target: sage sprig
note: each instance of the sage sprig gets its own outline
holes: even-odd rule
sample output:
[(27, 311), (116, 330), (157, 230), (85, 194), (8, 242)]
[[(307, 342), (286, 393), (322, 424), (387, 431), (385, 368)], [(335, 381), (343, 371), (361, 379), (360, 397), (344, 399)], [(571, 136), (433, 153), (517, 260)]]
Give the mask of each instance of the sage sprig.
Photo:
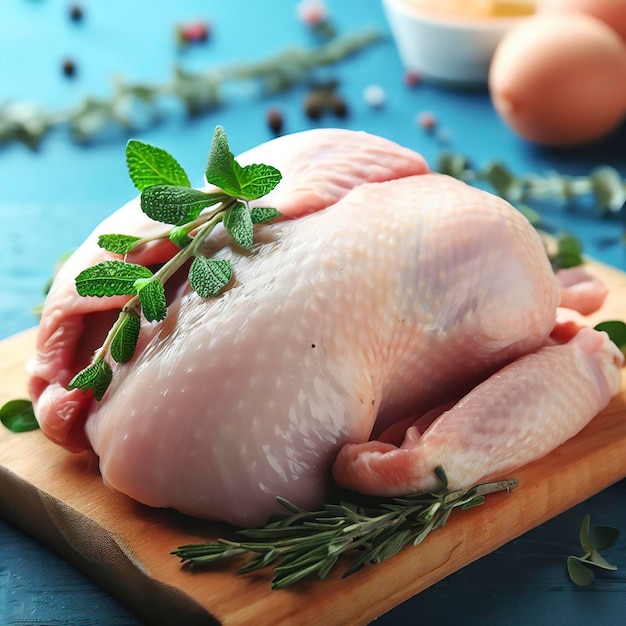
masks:
[(205, 175), (208, 182), (221, 187), (221, 191), (209, 193), (191, 188), (187, 174), (177, 161), (163, 149), (134, 140), (129, 141), (126, 148), (126, 160), (131, 180), (141, 192), (140, 205), (143, 212), (152, 219), (167, 224), (170, 228), (151, 238), (117, 233), (99, 235), (98, 245), (110, 252), (124, 256), (150, 241), (168, 238), (179, 248), (178, 252), (155, 272), (144, 266), (122, 260), (107, 260), (84, 270), (75, 278), (77, 293), (86, 297), (132, 296), (122, 309), (115, 323), (88, 366), (76, 374), (68, 384), (68, 389), (91, 390), (96, 400), (102, 399), (112, 379), (113, 371), (107, 357), (118, 363), (129, 362), (134, 355), (140, 332), (140, 315), (148, 322), (160, 322), (168, 315), (164, 283), (186, 263), (191, 260), (187, 278), (192, 288), (202, 299), (218, 296), (232, 279), (233, 272), (229, 259), (205, 259), (202, 245), (221, 221), (237, 245), (249, 250), (254, 244), (254, 225), (277, 218), (281, 214), (271, 206), (251, 210), (248, 203), (268, 194), (281, 180), (281, 173), (271, 165), (261, 164), (241, 166), (232, 155), (224, 129), (219, 126), (215, 129)]
[[(509, 492), (518, 485), (518, 480), (510, 479), (476, 485), (465, 490), (415, 495), (374, 501), (366, 499), (362, 502), (343, 500), (317, 511), (307, 511), (282, 498), (277, 499), (287, 512), (273, 516), (263, 528), (240, 530), (238, 534), (245, 538), (240, 541), (221, 539), (211, 543), (183, 545), (172, 553), (194, 567), (206, 566), (231, 558), (248, 554), (248, 560), (237, 571), (242, 574), (272, 567), (274, 574), (271, 584), (272, 589), (284, 588), (312, 575), (322, 580), (339, 564), (342, 557), (352, 559), (342, 576), (349, 576), (367, 564), (381, 563), (395, 555), (406, 546), (419, 544), (434, 530), (443, 526), (454, 509), (465, 510), (484, 503), (486, 495), (500, 491)], [(358, 498), (357, 494), (352, 494), (353, 499)]]
[(614, 571), (618, 569), (616, 565), (609, 563), (599, 552), (610, 547), (619, 539), (619, 530), (608, 526), (598, 525), (591, 527), (589, 513), (583, 519), (579, 535), (580, 544), (585, 553), (581, 556), (568, 556), (567, 561), (567, 568), (571, 581), (579, 586), (588, 586), (595, 580), (595, 575), (591, 567)]

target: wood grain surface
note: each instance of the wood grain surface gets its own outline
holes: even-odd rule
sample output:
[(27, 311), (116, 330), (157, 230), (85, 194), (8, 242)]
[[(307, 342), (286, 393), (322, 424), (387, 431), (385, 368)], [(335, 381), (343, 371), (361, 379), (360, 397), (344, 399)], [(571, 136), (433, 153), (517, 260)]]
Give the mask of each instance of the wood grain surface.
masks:
[[(626, 380), (619, 393), (605, 410), (578, 435), (547, 456), (515, 472), (521, 486), (512, 493), (491, 495), (484, 506), (453, 514), (448, 524), (428, 537), (420, 547), (406, 549), (391, 560), (377, 566), (371, 566), (342, 581), (340, 569), (324, 581), (309, 581), (286, 590), (270, 591), (268, 572), (247, 576), (234, 576), (235, 563), (197, 573), (186, 569), (169, 553), (182, 544), (206, 541), (228, 533), (229, 529), (178, 515), (172, 511), (150, 509), (106, 488), (99, 477), (96, 457), (91, 453), (70, 454), (49, 442), (39, 431), (18, 435), (0, 429), (0, 514), (59, 552), (132, 609), (147, 624), (227, 624), (365, 624), (439, 580), (626, 476)], [(0, 404), (25, 395), (25, 363), (34, 350), (34, 329), (0, 342)], [(596, 263), (594, 268), (612, 287), (604, 308), (589, 320), (626, 319), (626, 274)]]

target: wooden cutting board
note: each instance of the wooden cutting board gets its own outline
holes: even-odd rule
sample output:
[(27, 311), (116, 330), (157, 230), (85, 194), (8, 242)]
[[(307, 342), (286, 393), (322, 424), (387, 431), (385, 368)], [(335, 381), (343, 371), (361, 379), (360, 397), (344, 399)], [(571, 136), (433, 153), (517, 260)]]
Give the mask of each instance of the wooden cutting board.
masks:
[[(0, 514), (59, 552), (126, 604), (149, 624), (300, 624), (364, 624), (441, 579), (626, 476), (626, 375), (619, 395), (585, 430), (549, 455), (515, 472), (521, 484), (512, 494), (492, 494), (484, 506), (453, 514), (446, 526), (430, 535), (420, 547), (408, 548), (386, 563), (367, 567), (343, 581), (338, 570), (326, 580), (306, 582), (287, 590), (270, 591), (270, 573), (236, 577), (233, 563), (202, 572), (188, 571), (169, 553), (182, 544), (207, 541), (224, 534), (225, 529), (162, 510), (147, 508), (103, 487), (93, 454), (71, 454), (52, 444), (39, 431), (17, 435), (0, 428)], [(34, 329), (0, 342), (0, 403), (26, 395), (24, 365), (34, 349)], [(612, 286), (607, 304), (590, 321), (626, 318), (626, 274), (595, 263), (594, 268)]]

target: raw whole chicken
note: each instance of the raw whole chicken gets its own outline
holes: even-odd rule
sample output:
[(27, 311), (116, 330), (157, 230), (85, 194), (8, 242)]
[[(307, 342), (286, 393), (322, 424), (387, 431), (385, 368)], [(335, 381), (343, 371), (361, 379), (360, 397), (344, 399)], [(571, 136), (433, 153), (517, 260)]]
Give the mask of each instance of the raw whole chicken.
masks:
[[(149, 234), (164, 227), (142, 214), (135, 199), (102, 223), (60, 272), (45, 304), (35, 357), (30, 364), (30, 389), (40, 426), (49, 438), (73, 451), (94, 448), (105, 484), (153, 507), (172, 507), (186, 514), (248, 526), (262, 523), (279, 508), (275, 496), (283, 496), (303, 507), (320, 506), (332, 481), (369, 494), (392, 495), (438, 488), (434, 468), (443, 467), (451, 488), (467, 487), (488, 475), (502, 475), (549, 452), (582, 429), (618, 393), (622, 356), (605, 335), (571, 321), (557, 325), (557, 307), (586, 280), (576, 276), (558, 283), (539, 237), (523, 216), (503, 200), (448, 177), (431, 173), (421, 156), (384, 139), (361, 133), (328, 129), (277, 138), (239, 157), (239, 163), (265, 162), (281, 169), (283, 180), (259, 205), (274, 206), (289, 219), (258, 227), (253, 252), (243, 254), (222, 231), (213, 235), (205, 253), (232, 260), (236, 283), (215, 299), (201, 299), (182, 279), (168, 285), (169, 314), (162, 323), (143, 323), (138, 348), (131, 362), (114, 366), (114, 380), (102, 400), (65, 386), (100, 344), (127, 297), (83, 298), (77, 295), (73, 279), (84, 268), (114, 256), (96, 246), (97, 233)], [(145, 264), (163, 263), (175, 252), (172, 244), (141, 247), (128, 260)]]

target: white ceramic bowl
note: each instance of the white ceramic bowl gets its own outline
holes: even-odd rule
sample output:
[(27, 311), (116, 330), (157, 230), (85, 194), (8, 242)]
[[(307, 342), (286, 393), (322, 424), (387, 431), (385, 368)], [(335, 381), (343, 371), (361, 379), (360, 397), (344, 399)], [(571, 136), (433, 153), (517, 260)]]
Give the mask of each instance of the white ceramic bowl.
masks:
[(424, 10), (410, 0), (382, 0), (384, 10), (398, 50), (401, 61), (408, 71), (414, 71), (424, 78), (464, 86), (484, 86), (487, 82), (490, 62), (497, 45), (507, 32), (525, 18), (521, 17), (492, 17), (480, 18), (449, 15), (442, 12)]

